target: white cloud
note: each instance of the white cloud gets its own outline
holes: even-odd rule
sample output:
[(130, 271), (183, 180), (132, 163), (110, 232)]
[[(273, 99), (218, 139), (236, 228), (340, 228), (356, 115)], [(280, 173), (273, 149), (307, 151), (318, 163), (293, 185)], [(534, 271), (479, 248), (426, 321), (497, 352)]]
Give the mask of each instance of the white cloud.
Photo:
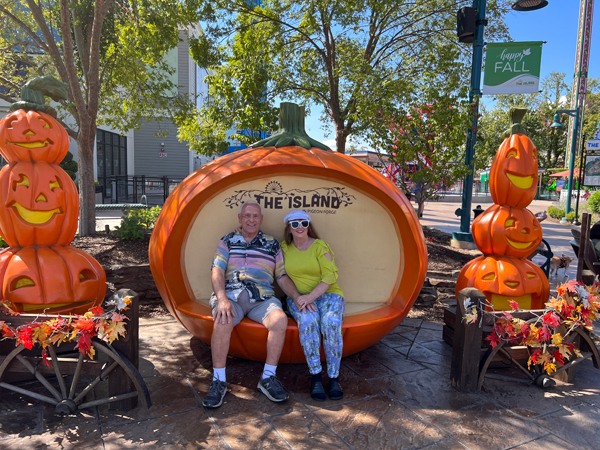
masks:
[(559, 104), (562, 108), (562, 106), (566, 106), (567, 102), (567, 97), (568, 96), (564, 95), (560, 97), (559, 102)]
[(322, 144), (326, 145), (332, 149), (335, 149), (336, 145), (336, 140), (334, 139), (330, 139), (328, 140), (322, 141)]

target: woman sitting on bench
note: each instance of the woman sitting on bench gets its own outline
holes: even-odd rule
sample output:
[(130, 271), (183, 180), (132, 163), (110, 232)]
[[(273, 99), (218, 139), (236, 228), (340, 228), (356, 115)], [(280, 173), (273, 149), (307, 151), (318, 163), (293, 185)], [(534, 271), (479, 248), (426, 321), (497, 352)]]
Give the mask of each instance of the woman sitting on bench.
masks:
[(291, 298), (287, 299), (288, 309), (298, 324), (300, 340), (306, 357), (311, 375), (311, 397), (318, 401), (326, 401), (326, 395), (322, 382), (322, 368), (320, 359), (321, 335), (322, 334), (328, 370), (330, 399), (339, 400), (344, 396), (339, 381), (339, 370), (343, 347), (342, 326), (345, 307), (343, 292), (337, 284), (337, 270), (333, 257), (333, 252), (325, 242), (319, 239), (312, 225), (310, 216), (305, 211), (293, 211), (284, 218), (285, 228), (285, 241), (281, 244), (287, 274), (295, 284), (300, 295), (294, 302)]

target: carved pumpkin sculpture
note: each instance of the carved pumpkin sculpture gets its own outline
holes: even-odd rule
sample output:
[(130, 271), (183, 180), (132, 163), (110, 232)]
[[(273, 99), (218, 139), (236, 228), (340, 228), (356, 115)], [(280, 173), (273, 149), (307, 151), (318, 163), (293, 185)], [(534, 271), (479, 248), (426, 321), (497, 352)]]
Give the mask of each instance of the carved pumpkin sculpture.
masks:
[(522, 258), (528, 256), (538, 247), (542, 239), (542, 228), (534, 214), (527, 209), (493, 205), (475, 219), (472, 225), (472, 235), (477, 246), (485, 255), (502, 255)]
[(523, 208), (527, 207), (535, 198), (538, 180), (538, 163), (537, 150), (530, 138), (526, 136), (520, 122), (526, 111), (525, 109), (518, 109), (513, 111), (512, 124), (509, 137), (501, 144), (491, 167), (489, 176), (490, 184), (490, 193), (495, 204)]
[(3, 203), (0, 209), (0, 226), (4, 238), (9, 245), (14, 247), (64, 245), (70, 244), (77, 230), (79, 201), (76, 188), (70, 177), (57, 165), (44, 162), (21, 162), (7, 165), (0, 171), (0, 193)]
[(86, 253), (72, 246), (54, 246), (50, 247), (32, 247), (18, 248), (10, 247), (0, 253), (0, 278), (3, 279), (2, 294), (4, 299), (10, 301), (16, 310), (24, 312), (38, 311), (42, 306), (49, 313), (66, 313), (70, 312), (82, 314), (97, 303), (98, 298), (103, 298), (106, 291), (105, 274), (98, 262)]
[(77, 189), (69, 176), (58, 164), (68, 151), (69, 139), (66, 131), (55, 118), (57, 112), (44, 103), (43, 92), (57, 100), (66, 100), (66, 85), (47, 76), (31, 80), (22, 89), (22, 101), (11, 105), (12, 112), (0, 121), (0, 152), (9, 162), (0, 172), (0, 233), (10, 246), (0, 252), (0, 278), (3, 298), (11, 302), (15, 310), (23, 312), (73, 313), (82, 314), (92, 307), (102, 303), (106, 290), (106, 276), (98, 262), (89, 255), (69, 245), (77, 230), (79, 207)]
[(0, 151), (6, 160), (10, 163), (22, 161), (44, 161), (50, 163), (59, 163), (64, 157), (68, 151), (69, 143), (69, 137), (66, 131), (57, 120), (48, 114), (32, 110), (27, 111), (20, 109), (10, 113), (0, 121), (0, 141), (2, 145)]
[(467, 263), (460, 272), (457, 282), (457, 292), (466, 287), (474, 287), (484, 293), (496, 310), (510, 310), (509, 300), (517, 301), (521, 309), (541, 309), (548, 298), (550, 289), (546, 276), (536, 264), (525, 259), (505, 257), (481, 256)]
[(540, 223), (530, 211), (524, 208), (534, 199), (537, 185), (537, 151), (533, 143), (524, 133), (520, 121), (526, 113), (526, 109), (512, 109), (510, 135), (503, 142), (493, 162), (490, 174), (490, 190), (495, 203), (473, 221), (472, 232), (475, 243), (485, 255), (471, 261), (464, 266), (457, 279), (456, 294), (463, 288), (474, 287), (482, 292), (495, 310), (511, 310), (509, 300), (515, 300), (521, 309), (542, 309), (549, 296), (549, 283), (543, 271), (535, 264), (525, 258), (533, 253), (542, 240), (542, 229)]
[[(422, 286), (427, 268), (427, 251), (423, 234), (413, 207), (396, 186), (372, 168), (348, 156), (334, 152), (305, 134), (302, 108), (290, 103), (281, 103), (279, 129), (277, 134), (246, 149), (222, 157), (202, 167), (185, 179), (167, 199), (152, 234), (149, 251), (151, 269), (156, 285), (169, 311), (190, 332), (205, 342), (210, 342), (213, 322), (208, 300), (212, 291), (209, 270), (219, 239), (237, 226), (237, 212), (242, 203), (249, 200), (259, 201), (264, 210), (263, 231), (281, 241), (284, 232), (283, 217), (293, 209), (306, 209), (311, 215), (320, 236), (334, 249), (339, 278), (338, 283), (345, 293), (346, 307), (343, 325), (344, 355), (355, 353), (379, 341), (398, 325), (408, 313)], [(266, 356), (267, 331), (261, 324), (245, 318), (233, 329), (229, 351), (232, 355), (263, 361)], [(305, 357), (299, 341), (297, 323), (290, 318), (280, 362), (304, 362)]]

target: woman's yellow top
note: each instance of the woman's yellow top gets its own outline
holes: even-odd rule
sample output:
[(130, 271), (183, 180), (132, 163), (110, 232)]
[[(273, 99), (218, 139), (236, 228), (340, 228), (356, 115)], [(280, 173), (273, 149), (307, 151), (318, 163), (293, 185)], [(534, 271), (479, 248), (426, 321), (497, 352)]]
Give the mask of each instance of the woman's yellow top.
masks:
[[(285, 241), (280, 244), (283, 252), (285, 265), (285, 270), (287, 274), (294, 282), (299, 293), (303, 295), (308, 294), (322, 281), (330, 285), (326, 293), (331, 293), (343, 296), (343, 292), (337, 284), (337, 270), (334, 259), (334, 254), (326, 242), (317, 238), (306, 251), (299, 251), (292, 243), (288, 245)], [(331, 261), (324, 255), (328, 253), (333, 257)]]

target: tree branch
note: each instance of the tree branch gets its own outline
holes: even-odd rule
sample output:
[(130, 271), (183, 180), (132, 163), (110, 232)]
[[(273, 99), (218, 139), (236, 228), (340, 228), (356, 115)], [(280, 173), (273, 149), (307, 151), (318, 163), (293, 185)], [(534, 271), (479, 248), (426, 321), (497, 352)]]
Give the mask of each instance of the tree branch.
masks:
[[(100, 75), (99, 75), (101, 35), (104, 20), (109, 10), (113, 3), (113, 0), (98, 0), (95, 2), (94, 15), (94, 20), (92, 26), (89, 54), (90, 58), (89, 71), (88, 77), (89, 81), (90, 100), (89, 104), (90, 112), (96, 117), (98, 110), (98, 106), (100, 87)], [(66, 0), (61, 0), (61, 3)]]
[(80, 58), (81, 63), (85, 81), (85, 85), (89, 84), (88, 76), (89, 66), (89, 56), (88, 52), (87, 43), (84, 37), (81, 24), (81, 20), (78, 20), (76, 11), (74, 8), (71, 12), (73, 19), (73, 26), (75, 41)]
[[(62, 81), (65, 82), (68, 80), (67, 71), (62, 59), (60, 52), (56, 44), (55, 39), (48, 27), (43, 15), (41, 7), (33, 0), (27, 0), (27, 3), (35, 20), (39, 27), (46, 41), (46, 49), (52, 58), (56, 68)], [(70, 39), (70, 29), (69, 27), (68, 32)], [(64, 29), (63, 31), (63, 40), (64, 38)]]
[[(75, 107), (80, 121), (85, 119), (89, 121), (89, 114), (86, 107), (85, 101), (82, 95), (81, 88), (75, 65), (73, 43), (71, 35), (71, 27), (69, 10), (68, 5), (68, 0), (60, 0), (61, 31), (63, 36), (64, 64), (66, 73)], [(84, 125), (79, 122), (80, 129)]]

